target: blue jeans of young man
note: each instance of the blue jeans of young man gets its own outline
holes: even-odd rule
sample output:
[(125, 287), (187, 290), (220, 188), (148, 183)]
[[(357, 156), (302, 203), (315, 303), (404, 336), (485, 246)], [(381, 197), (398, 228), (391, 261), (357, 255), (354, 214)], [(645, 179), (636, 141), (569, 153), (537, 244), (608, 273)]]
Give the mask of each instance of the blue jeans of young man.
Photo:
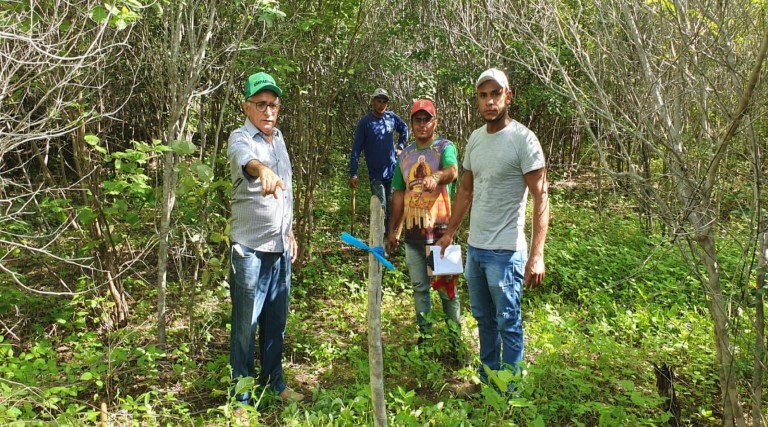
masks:
[[(425, 245), (419, 244), (405, 243), (405, 251), (406, 261), (413, 290), (413, 295), (417, 321), (420, 333), (427, 334), (431, 332), (431, 323), (426, 320), (423, 315), (431, 311), (431, 279), (427, 274), (427, 262), (426, 249)], [(457, 332), (460, 331), (460, 306), (458, 294), (452, 299), (449, 299), (447, 295), (439, 291), (438, 293), (441, 299), (443, 311), (445, 313), (448, 320), (455, 322), (455, 327), (449, 326), (452, 333), (452, 339), (457, 338)]]
[(389, 226), (391, 209), (392, 187), (392, 180), (387, 181), (371, 179), (371, 193), (378, 198), (385, 213), (384, 234), (385, 238), (387, 235)]
[(482, 365), (486, 365), (494, 371), (502, 368), (516, 370), (523, 358), (524, 344), (521, 309), (522, 286), (524, 278), (524, 267), (527, 260), (527, 251), (493, 250), (485, 250), (468, 246), (465, 274), (468, 283), (471, 311), (478, 324), (480, 347), (480, 360), (479, 375), (483, 381), (487, 382), (487, 375)]
[[(258, 383), (263, 386), (268, 386), (278, 393), (282, 392), (286, 387), (283, 376), (282, 357), (289, 302), (291, 269), (289, 252), (279, 253), (260, 252), (234, 242), (231, 249), (230, 280), (230, 294), (232, 301), (230, 360), (233, 382), (242, 377), (255, 377), (255, 336), (258, 328), (259, 354), (261, 365)], [(250, 392), (235, 396), (242, 402), (247, 403), (250, 398)]]

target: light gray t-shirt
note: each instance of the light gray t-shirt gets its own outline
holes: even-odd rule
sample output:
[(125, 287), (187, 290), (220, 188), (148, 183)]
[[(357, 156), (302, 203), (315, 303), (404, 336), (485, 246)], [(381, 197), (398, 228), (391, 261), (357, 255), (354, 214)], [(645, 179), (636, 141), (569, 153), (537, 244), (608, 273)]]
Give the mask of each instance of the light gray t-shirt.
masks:
[[(232, 183), (232, 217), (230, 237), (232, 243), (239, 243), (257, 251), (277, 253), (281, 253), (289, 249), (293, 215), (292, 173), (289, 155), (281, 132), (277, 129), (273, 129), (273, 144), (268, 143), (263, 134), (246, 118), (244, 125), (231, 133), (229, 138), (228, 153)], [(251, 177), (244, 171), (244, 167), (249, 161), (254, 159), (268, 167), (279, 176), (285, 185), (285, 190), (279, 189), (277, 200), (273, 195), (261, 196), (261, 180), (257, 177)]]
[(521, 123), (513, 120), (508, 126), (493, 134), (489, 134), (486, 126), (476, 129), (469, 138), (462, 167), (473, 172), (473, 197), (470, 215), (470, 227), (468, 243), (475, 248), (491, 250), (528, 250), (524, 232), (525, 212), (528, 190), (523, 174), (546, 167), (543, 150), (535, 134)]

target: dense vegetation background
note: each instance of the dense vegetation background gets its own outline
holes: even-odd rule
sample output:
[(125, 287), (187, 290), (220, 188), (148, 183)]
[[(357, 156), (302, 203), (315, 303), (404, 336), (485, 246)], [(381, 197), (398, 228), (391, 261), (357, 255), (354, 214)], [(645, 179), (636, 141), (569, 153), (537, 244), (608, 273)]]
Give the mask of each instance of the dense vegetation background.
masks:
[[(252, 425), (373, 425), (366, 332), (367, 256), (338, 241), (351, 224), (347, 161), (352, 132), (375, 87), (385, 87), (392, 95), (389, 107), (404, 118), (414, 97), (433, 97), (440, 113), (439, 132), (457, 143), (460, 158), (470, 131), (481, 124), (473, 105), (473, 80), (492, 65), (506, 70), (516, 90), (511, 115), (537, 132), (548, 156), (552, 219), (545, 255), (549, 274), (542, 288), (524, 295), (528, 366), (517, 382), (518, 395), (508, 400), (485, 388), (480, 396), (457, 396), (450, 385), (473, 382), (477, 343), (473, 318), (463, 312), (467, 365), (454, 367), (442, 358), (448, 344), (440, 321), (428, 346), (416, 347), (410, 291), (402, 253), (393, 255), (398, 271), (385, 274), (382, 319), (388, 422), (393, 425), (477, 426), (764, 425), (764, 280), (767, 256), (763, 190), (768, 119), (765, 60), (768, 43), (768, 4), (764, 0), (710, 1), (470, 1), (460, 0), (178, 1), (10, 0), (0, 3), (0, 423), (4, 425), (225, 425), (233, 420), (229, 403), (227, 246), (229, 182), (225, 156), (227, 135), (242, 122), (240, 86), (247, 74), (268, 70), (285, 90), (279, 126), (287, 136), (296, 180), (295, 228), (301, 250), (294, 276), (286, 360), (288, 381), (311, 397), (307, 403), (283, 405), (266, 393), (249, 415)], [(366, 234), (369, 191), (358, 190), (357, 235)], [(665, 364), (675, 376), (660, 374)]]

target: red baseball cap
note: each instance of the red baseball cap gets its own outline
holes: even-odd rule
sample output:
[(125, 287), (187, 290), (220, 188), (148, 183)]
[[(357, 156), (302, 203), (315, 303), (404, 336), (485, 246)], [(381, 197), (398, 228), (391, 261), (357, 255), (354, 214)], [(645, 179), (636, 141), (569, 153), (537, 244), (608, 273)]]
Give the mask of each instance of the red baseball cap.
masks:
[(419, 99), (414, 102), (411, 111), (410, 116), (412, 117), (418, 112), (423, 110), (430, 114), (432, 117), (436, 117), (436, 112), (435, 107), (432, 101), (427, 99)]

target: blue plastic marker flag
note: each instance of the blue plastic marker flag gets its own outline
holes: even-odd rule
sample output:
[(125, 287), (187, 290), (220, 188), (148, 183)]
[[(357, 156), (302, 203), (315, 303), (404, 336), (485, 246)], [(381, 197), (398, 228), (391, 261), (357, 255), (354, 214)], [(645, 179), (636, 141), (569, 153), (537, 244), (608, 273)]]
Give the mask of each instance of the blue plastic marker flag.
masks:
[(395, 269), (394, 265), (384, 257), (384, 251), (383, 247), (379, 246), (371, 248), (362, 241), (354, 237), (347, 232), (343, 232), (341, 236), (341, 240), (349, 244), (358, 248), (363, 249), (372, 253), (379, 261), (383, 266), (391, 270)]

